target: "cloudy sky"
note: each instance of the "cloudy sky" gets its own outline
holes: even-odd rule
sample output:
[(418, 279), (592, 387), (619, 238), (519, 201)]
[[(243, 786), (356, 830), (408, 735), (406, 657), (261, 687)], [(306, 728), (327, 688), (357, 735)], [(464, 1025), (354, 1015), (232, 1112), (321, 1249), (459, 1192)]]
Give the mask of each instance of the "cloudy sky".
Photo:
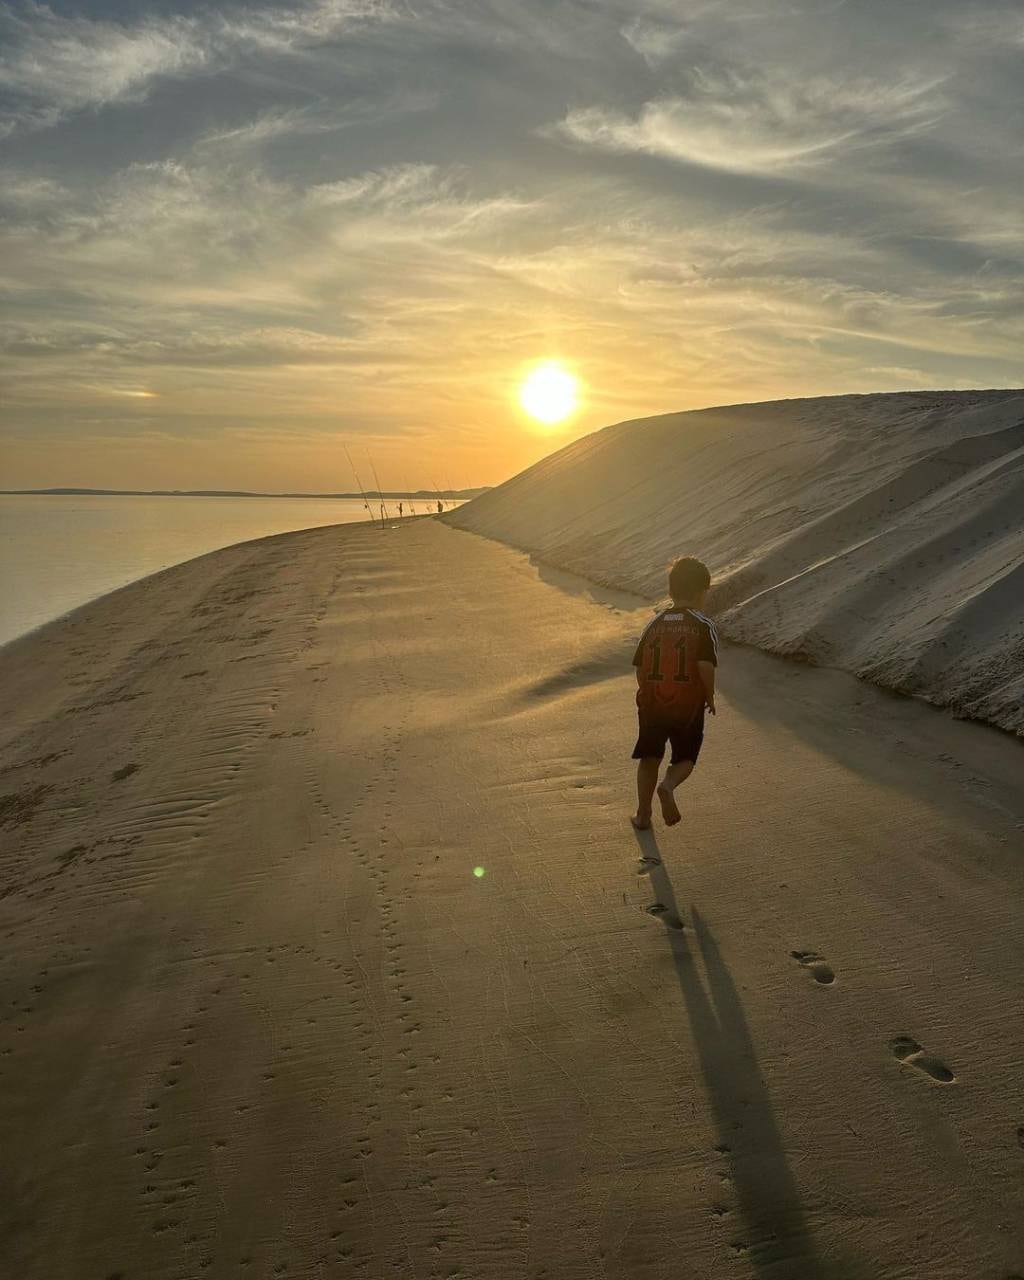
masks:
[[(721, 403), (855, 391), (1024, 385), (1024, 9), (1018, 0), (319, 0), (267, 5), (62, 1), (0, 5), (0, 384), (4, 487), (57, 484), (332, 489), (353, 485), (341, 444), (374, 455), (384, 485), (494, 483), (582, 433), (625, 417)], [(581, 412), (555, 431), (530, 425), (514, 392), (531, 360), (560, 358), (586, 387)]]

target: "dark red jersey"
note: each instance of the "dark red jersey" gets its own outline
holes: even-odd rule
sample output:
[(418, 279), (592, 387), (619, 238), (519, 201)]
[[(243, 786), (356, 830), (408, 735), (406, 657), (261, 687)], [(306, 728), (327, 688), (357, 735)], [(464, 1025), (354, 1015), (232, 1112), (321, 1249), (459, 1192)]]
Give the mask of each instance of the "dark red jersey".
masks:
[(705, 702), (704, 687), (699, 675), (697, 662), (704, 661), (717, 665), (717, 635), (714, 624), (702, 614), (693, 609), (673, 606), (655, 616), (642, 632), (633, 659), (633, 665), (638, 668), (639, 680), (636, 701), (640, 712), (650, 717), (676, 721), (687, 721), (703, 713)]

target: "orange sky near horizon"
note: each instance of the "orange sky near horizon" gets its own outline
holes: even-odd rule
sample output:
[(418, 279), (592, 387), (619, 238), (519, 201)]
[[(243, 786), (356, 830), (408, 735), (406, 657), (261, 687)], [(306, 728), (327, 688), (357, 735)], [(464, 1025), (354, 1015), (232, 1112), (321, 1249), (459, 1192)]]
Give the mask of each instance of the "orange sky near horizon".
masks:
[[(522, 380), (536, 361), (524, 361), (480, 378), (481, 385), (459, 383), (403, 392), (419, 409), (412, 422), (396, 411), (398, 393), (382, 387), (363, 394), (367, 423), (382, 415), (378, 430), (334, 427), (335, 406), (347, 400), (344, 379), (324, 370), (259, 374), (260, 388), (246, 386), (243, 377), (232, 388), (178, 389), (154, 375), (146, 386), (162, 388), (130, 399), (131, 410), (103, 420), (113, 397), (95, 391), (93, 428), (65, 436), (56, 448), (40, 449), (35, 439), (10, 437), (2, 445), (4, 488), (79, 487), (165, 489), (237, 489), (300, 492), (348, 492), (357, 488), (346, 446), (364, 487), (374, 487), (371, 459), (384, 489), (464, 488), (498, 484), (582, 436), (625, 419), (696, 408), (807, 395), (906, 389), (897, 381), (880, 387), (872, 376), (811, 387), (772, 379), (737, 390), (724, 382), (719, 389), (648, 386), (642, 365), (605, 369), (597, 362), (546, 355), (573, 371), (579, 382), (579, 404), (562, 422), (534, 421), (518, 401)], [(207, 426), (222, 406), (224, 417), (213, 430), (181, 430), (181, 424), (198, 418)], [(117, 392), (118, 408), (128, 398)]]

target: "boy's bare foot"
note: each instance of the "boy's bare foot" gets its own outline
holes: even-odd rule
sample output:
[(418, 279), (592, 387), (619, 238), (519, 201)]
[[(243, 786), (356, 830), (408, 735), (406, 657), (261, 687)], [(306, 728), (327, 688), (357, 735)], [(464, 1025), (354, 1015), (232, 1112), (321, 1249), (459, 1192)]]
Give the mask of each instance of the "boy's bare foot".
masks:
[(673, 792), (659, 785), (656, 790), (661, 804), (663, 816), (666, 826), (671, 826), (681, 822), (681, 814), (675, 802)]
[(650, 818), (650, 813), (645, 817), (639, 813), (630, 817), (631, 823), (635, 829), (640, 830), (650, 829), (651, 825)]

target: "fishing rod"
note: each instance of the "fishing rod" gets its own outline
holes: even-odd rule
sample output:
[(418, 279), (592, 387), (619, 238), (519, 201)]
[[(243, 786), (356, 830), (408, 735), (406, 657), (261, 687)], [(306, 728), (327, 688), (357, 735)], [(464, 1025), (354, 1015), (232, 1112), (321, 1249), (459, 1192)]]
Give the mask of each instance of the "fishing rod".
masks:
[(408, 498), (408, 503), (411, 513), (415, 516), (415, 505), (412, 499), (412, 491), (408, 484), (408, 477), (403, 472), (402, 480), (405, 491), (405, 497)]
[(380, 501), (382, 524), (382, 529), (384, 526), (384, 521), (388, 518), (386, 504), (384, 500), (379, 478), (371, 456), (367, 451), (367, 456), (371, 466), (378, 488), (378, 494)]
[(346, 444), (343, 443), (343, 447), (364, 502), (364, 506), (369, 513), (371, 521), (375, 523), (375, 518), (369, 504), (367, 495), (363, 487)]

